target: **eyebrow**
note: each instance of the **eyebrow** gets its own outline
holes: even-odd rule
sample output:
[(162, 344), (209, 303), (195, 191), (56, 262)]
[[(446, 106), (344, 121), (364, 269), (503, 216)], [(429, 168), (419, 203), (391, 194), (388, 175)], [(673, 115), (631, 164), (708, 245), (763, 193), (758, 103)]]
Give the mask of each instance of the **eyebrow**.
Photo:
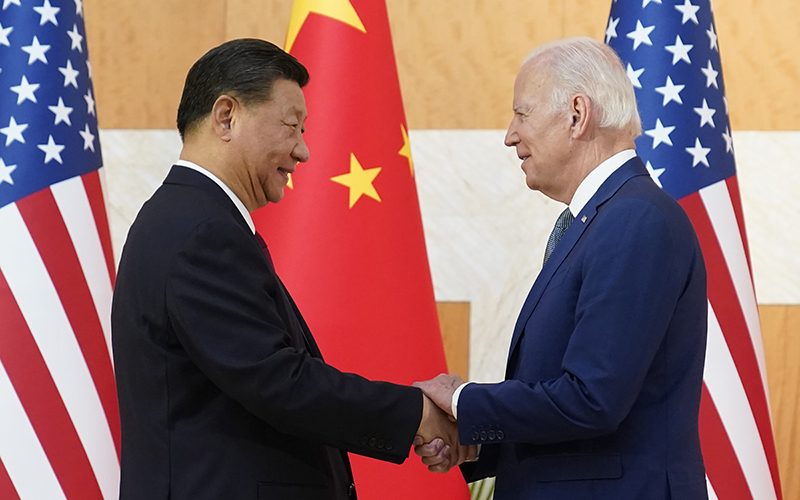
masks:
[(302, 119), (306, 119), (308, 115), (307, 111), (304, 112), (299, 106), (295, 105), (290, 105), (286, 112), (293, 115), (296, 115)]

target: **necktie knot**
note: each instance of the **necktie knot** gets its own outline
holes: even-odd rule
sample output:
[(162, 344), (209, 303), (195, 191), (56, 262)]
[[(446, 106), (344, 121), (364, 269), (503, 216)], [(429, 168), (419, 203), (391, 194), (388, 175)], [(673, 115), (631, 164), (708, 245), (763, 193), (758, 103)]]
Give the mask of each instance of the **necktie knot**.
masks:
[(571, 224), (574, 220), (574, 217), (568, 207), (559, 216), (549, 237), (546, 248), (544, 259), (544, 263), (546, 263), (559, 242)]

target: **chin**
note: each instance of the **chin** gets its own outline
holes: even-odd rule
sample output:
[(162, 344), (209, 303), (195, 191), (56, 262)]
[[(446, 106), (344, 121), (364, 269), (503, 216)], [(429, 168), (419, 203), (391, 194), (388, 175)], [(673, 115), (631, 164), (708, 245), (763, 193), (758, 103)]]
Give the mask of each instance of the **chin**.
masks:
[(281, 189), (268, 191), (266, 194), (267, 201), (273, 203), (278, 203), (283, 199), (284, 195), (284, 188), (282, 187)]
[(538, 191), (540, 186), (538, 184), (534, 179), (530, 179), (526, 178), (526, 184), (529, 189), (536, 191)]

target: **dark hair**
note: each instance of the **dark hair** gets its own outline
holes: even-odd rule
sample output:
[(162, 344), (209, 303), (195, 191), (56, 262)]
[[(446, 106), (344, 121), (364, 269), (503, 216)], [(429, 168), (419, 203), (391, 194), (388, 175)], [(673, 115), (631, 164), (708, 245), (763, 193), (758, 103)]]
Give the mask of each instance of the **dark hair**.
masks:
[(212, 49), (204, 55), (192, 66), (187, 75), (177, 115), (177, 127), (182, 139), (207, 115), (211, 112), (213, 105), (219, 96), (227, 94), (237, 98), (245, 105), (251, 102), (263, 102), (269, 100), (274, 82), (279, 79), (294, 81), (302, 88), (308, 83), (309, 77), (307, 70), (297, 59), (270, 42), (257, 39), (237, 39), (225, 43)]

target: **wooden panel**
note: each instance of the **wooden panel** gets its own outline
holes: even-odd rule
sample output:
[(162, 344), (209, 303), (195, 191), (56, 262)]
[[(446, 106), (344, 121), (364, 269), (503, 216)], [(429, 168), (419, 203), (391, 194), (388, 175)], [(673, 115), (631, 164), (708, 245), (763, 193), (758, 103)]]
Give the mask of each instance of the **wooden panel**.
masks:
[(567, 37), (588, 36), (604, 42), (605, 37), (605, 32), (611, 7), (611, 1), (583, 0), (564, 0), (565, 4), (565, 12), (563, 21), (564, 25), (562, 36)]
[(176, 113), (186, 73), (195, 60), (210, 48), (222, 42), (224, 35), (224, 0), (206, 0), (201, 2), (186, 0), (121, 2), (116, 0), (84, 0), (88, 42), (92, 64), (95, 93), (100, 128), (125, 128), (129, 129), (152, 128), (175, 128)]
[[(511, 86), (522, 57), (535, 45), (564, 36), (588, 35), (602, 40), (611, 1), (588, 0), (387, 0), (401, 83), (410, 129), (470, 129), (505, 128), (510, 117)], [(185, 72), (202, 53), (225, 40), (240, 37), (259, 37), (283, 45), (292, 4), (291, 0), (186, 0), (122, 2), (114, 0), (85, 0), (89, 46), (94, 67), (94, 80), (102, 128), (172, 128)], [(716, 17), (733, 127), (738, 130), (800, 130), (800, 94), (794, 90), (800, 80), (800, 60), (794, 52), (800, 41), (800, 4), (794, 0), (759, 2), (755, 0), (730, 0), (716, 4)]]
[(774, 431), (784, 499), (800, 499), (800, 306), (759, 306), (766, 360)]
[(416, 0), (388, 0), (387, 4), (399, 71), (400, 80), (409, 127), (413, 129), (435, 129), (506, 128), (510, 119), (513, 81), (522, 59), (535, 45), (562, 36), (563, 0), (456, 0), (442, 1)]
[(797, 55), (797, 48), (800, 44), (800, 4), (795, 0), (771, 0), (767, 2), (755, 0), (729, 0), (713, 2), (733, 130), (800, 130), (800, 94), (796, 89), (800, 81), (800, 59)]
[(469, 380), (469, 336), (470, 304), (466, 302), (437, 302), (437, 308), (446, 358), (449, 372), (458, 374), (465, 380)]
[[(510, 117), (511, 87), (521, 59), (534, 45), (563, 36), (564, 0), (510, 0), (499, 3), (489, 0), (430, 2), (418, 0), (387, 0), (394, 39), (410, 128), (505, 128)], [(118, 2), (111, 0), (86, 0), (85, 6), (91, 55), (95, 71), (94, 80), (102, 128), (172, 128), (186, 71), (197, 58), (210, 48), (226, 40), (239, 37), (260, 37), (282, 46), (291, 9), (291, 0), (215, 0), (197, 3), (189, 0)], [(521, 11), (526, 17), (522, 22), (508, 23), (508, 19), (518, 19)]]
[(292, 5), (290, 0), (276, 1), (254, 0), (226, 0), (226, 23), (225, 40), (240, 38), (260, 38), (271, 42), (279, 46), (284, 47)]

